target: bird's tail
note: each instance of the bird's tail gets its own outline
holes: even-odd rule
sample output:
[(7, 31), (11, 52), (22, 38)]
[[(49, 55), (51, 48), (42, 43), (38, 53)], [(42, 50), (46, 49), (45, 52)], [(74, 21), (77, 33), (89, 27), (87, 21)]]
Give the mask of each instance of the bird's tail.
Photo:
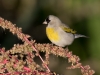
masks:
[(89, 38), (87, 36), (79, 34), (75, 34), (75, 38), (78, 38), (82, 37)]

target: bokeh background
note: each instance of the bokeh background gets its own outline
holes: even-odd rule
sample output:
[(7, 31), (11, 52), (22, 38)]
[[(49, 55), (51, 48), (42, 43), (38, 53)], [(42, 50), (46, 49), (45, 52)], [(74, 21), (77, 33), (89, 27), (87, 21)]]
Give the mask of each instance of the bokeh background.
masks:
[[(0, 17), (1, 17), (10, 21), (15, 24), (19, 27), (22, 27), (23, 33), (25, 33), (31, 35), (31, 37), (39, 43), (51, 43), (48, 39), (45, 33), (45, 27), (47, 26), (42, 24), (42, 23), (47, 16), (51, 14), (52, 15), (58, 16), (62, 21), (63, 23), (67, 24), (72, 28), (76, 30), (77, 30), (78, 33), (83, 34), (89, 37), (90, 38), (80, 38), (75, 40), (71, 46), (69, 46), (69, 50), (73, 52), (73, 54), (74, 54), (80, 57), (83, 64), (84, 65), (90, 65), (92, 69), (94, 69), (96, 73), (94, 74), (96, 75), (100, 75), (100, 0), (0, 0)], [(49, 68), (50, 66), (51, 71), (55, 71), (57, 73), (67, 75), (81, 75), (80, 71), (79, 69), (71, 70), (66, 70), (66, 67), (64, 66), (68, 66), (67, 59), (66, 59), (52, 55), (51, 55), (50, 59), (50, 63)], [(7, 30), (3, 30), (1, 27), (0, 30), (0, 47), (6, 47), (6, 49), (9, 49), (14, 46), (12, 45), (16, 43), (21, 43), (21, 39), (20, 41), (16, 36), (14, 36)], [(39, 58), (36, 58), (37, 61), (39, 61)], [(43, 53), (42, 54), (43, 56)]]

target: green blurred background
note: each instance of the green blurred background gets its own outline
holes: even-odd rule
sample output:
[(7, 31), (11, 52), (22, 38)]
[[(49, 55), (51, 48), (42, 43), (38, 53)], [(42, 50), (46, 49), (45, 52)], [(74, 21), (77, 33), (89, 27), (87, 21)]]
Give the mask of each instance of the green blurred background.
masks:
[[(36, 42), (41, 43), (51, 43), (48, 39), (45, 33), (45, 27), (47, 26), (42, 24), (42, 23), (47, 16), (50, 15), (55, 15), (59, 17), (62, 21), (63, 23), (67, 24), (72, 28), (76, 30), (77, 30), (78, 33), (83, 34), (91, 38), (86, 39), (88, 38), (80, 38), (75, 40), (71, 46), (69, 46), (69, 50), (73, 52), (73, 54), (74, 54), (80, 57), (83, 64), (84, 65), (90, 65), (92, 69), (94, 69), (96, 73), (94, 74), (96, 75), (100, 75), (100, 36), (100, 0), (0, 0), (0, 17), (1, 17), (10, 21), (15, 24), (19, 27), (22, 27), (23, 32), (32, 36), (32, 38), (36, 40)], [(72, 70), (68, 70), (64, 69), (67, 68), (64, 66), (68, 66), (67, 61), (68, 60), (60, 57), (57, 57), (53, 55), (51, 55), (50, 60), (50, 64), (49, 66), (51, 70), (61, 74), (70, 75), (81, 75), (80, 70), (78, 69)], [(4, 31), (1, 27), (0, 29), (0, 46), (2, 47), (6, 47), (6, 49), (9, 49), (14, 46), (12, 45), (15, 43), (21, 43), (21, 40), (17, 39), (17, 37), (12, 35), (8, 30), (6, 30)], [(39, 60), (38, 58), (37, 60)]]

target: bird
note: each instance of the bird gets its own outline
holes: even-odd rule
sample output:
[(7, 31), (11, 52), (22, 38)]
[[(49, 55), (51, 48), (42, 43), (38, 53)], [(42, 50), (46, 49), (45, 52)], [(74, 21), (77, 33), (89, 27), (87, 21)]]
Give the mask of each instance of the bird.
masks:
[(69, 27), (69, 26), (63, 23), (62, 22), (58, 17), (53, 15), (49, 15), (45, 20), (43, 23), (43, 24), (47, 25), (46, 28), (46, 34), (49, 40), (54, 44), (61, 47), (65, 47), (71, 45), (76, 38), (84, 37), (87, 38), (87, 36), (79, 34), (77, 34), (77, 32)]

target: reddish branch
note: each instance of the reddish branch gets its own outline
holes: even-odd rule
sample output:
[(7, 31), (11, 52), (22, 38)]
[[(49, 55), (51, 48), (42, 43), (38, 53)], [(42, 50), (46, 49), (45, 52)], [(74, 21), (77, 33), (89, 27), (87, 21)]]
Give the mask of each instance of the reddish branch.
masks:
[[(1, 75), (6, 74), (6, 75), (13, 74), (29, 74), (27, 75), (35, 74), (42, 75), (40, 74), (47, 75), (51, 75), (55, 74), (56, 75), (56, 73), (52, 73), (47, 65), (49, 64), (49, 54), (52, 54), (66, 58), (68, 58), (68, 63), (71, 63), (71, 66), (67, 68), (70, 69), (80, 68), (83, 75), (92, 75), (94, 74), (94, 70), (91, 70), (89, 65), (83, 66), (81, 62), (80, 64), (80, 58), (78, 56), (71, 54), (73, 53), (67, 50), (69, 49), (65, 49), (57, 46), (54, 46), (50, 44), (40, 44), (34, 43), (36, 42), (32, 40), (30, 41), (27, 39), (31, 36), (22, 33), (21, 28), (16, 27), (16, 26), (9, 21), (5, 20), (1, 18), (0, 19), (0, 26), (4, 29), (9, 29), (10, 32), (15, 35), (25, 43), (21, 45), (17, 44), (16, 44), (9, 50), (5, 51), (5, 49), (3, 48), (0, 49), (0, 71)], [(36, 62), (35, 64), (34, 57), (37, 56), (38, 56), (42, 62), (42, 64), (43, 68), (41, 68)], [(47, 53), (45, 55), (45, 60), (40, 56), (39, 51)], [(25, 55), (26, 59), (25, 60), (21, 60)], [(16, 55), (17, 52), (20, 55)], [(33, 52), (35, 51), (36, 53), (34, 54)], [(21, 59), (17, 58), (20, 57)], [(39, 70), (42, 69), (42, 71)], [(46, 68), (46, 72), (45, 70)]]

